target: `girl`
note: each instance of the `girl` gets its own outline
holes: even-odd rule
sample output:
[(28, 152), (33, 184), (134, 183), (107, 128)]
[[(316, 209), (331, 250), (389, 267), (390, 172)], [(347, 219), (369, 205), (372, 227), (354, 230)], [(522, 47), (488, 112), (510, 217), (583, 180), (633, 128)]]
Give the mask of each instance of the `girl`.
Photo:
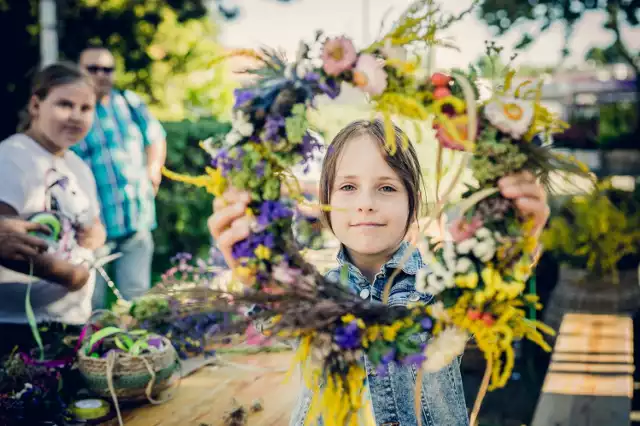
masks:
[[(3, 337), (0, 354), (11, 351), (16, 345), (26, 350), (34, 346), (25, 306), (27, 284), (31, 282), (30, 301), (37, 323), (46, 323), (48, 330), (59, 330), (68, 325), (84, 325), (89, 318), (95, 277), (86, 264), (92, 261), (92, 253), (105, 242), (105, 231), (99, 219), (99, 211), (94, 178), (89, 169), (69, 148), (80, 141), (87, 133), (92, 123), (95, 103), (95, 95), (89, 78), (73, 65), (53, 64), (40, 71), (35, 77), (26, 113), (18, 132), (0, 143), (0, 216), (20, 216), (24, 218), (43, 212), (53, 213), (66, 219), (70, 229), (65, 230), (67, 251), (63, 255), (51, 251), (8, 261), (0, 269), (0, 333)], [(30, 273), (38, 279), (32, 280)]]
[[(331, 207), (331, 211), (322, 213), (322, 220), (342, 244), (337, 258), (339, 265), (347, 265), (349, 287), (364, 299), (380, 302), (386, 280), (399, 264), (409, 246), (405, 239), (407, 232), (418, 217), (421, 192), (421, 170), (415, 150), (411, 144), (405, 149), (399, 148), (395, 155), (389, 155), (385, 149), (385, 134), (383, 122), (356, 121), (345, 127), (334, 139), (324, 160), (320, 181), (320, 202)], [(388, 374), (380, 376), (367, 365), (367, 379), (376, 425), (417, 426), (414, 408), (414, 393), (416, 372), (413, 367), (390, 367)], [(423, 425), (453, 426), (468, 425), (468, 420), (458, 359), (437, 373), (425, 374), (423, 379), (421, 412)], [(247, 237), (250, 231), (250, 221), (244, 214), (249, 198), (248, 194), (232, 189), (214, 201), (214, 213), (209, 222), (210, 229), (230, 266), (235, 266), (231, 254), (233, 244)], [(544, 189), (529, 175), (516, 175), (503, 178), (499, 184), (502, 194), (514, 201), (522, 215), (531, 216), (536, 220), (535, 233), (541, 231), (549, 215)], [(390, 291), (389, 305), (404, 305), (421, 300), (427, 303), (431, 296), (417, 292), (415, 286), (416, 272), (424, 266), (419, 251), (415, 250), (396, 278)], [(304, 426), (312, 394), (312, 389), (303, 389), (300, 399), (291, 419), (291, 426)], [(402, 131), (395, 127), (396, 146), (402, 147), (404, 138)], [(327, 273), (327, 279), (338, 280), (340, 267)]]

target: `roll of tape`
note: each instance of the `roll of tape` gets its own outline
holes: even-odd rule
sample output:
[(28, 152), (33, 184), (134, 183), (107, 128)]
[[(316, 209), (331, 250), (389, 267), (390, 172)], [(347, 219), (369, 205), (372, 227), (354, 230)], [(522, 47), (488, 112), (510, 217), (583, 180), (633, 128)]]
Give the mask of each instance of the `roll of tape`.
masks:
[(71, 411), (78, 420), (93, 420), (108, 416), (111, 410), (111, 406), (105, 400), (99, 399), (82, 399), (74, 402), (71, 407)]

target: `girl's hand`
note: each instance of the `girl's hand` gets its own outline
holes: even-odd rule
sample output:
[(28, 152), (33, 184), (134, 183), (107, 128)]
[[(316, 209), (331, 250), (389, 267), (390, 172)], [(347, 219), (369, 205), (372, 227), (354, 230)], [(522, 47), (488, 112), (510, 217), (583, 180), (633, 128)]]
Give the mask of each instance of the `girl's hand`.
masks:
[(517, 208), (522, 216), (534, 218), (534, 226), (532, 232), (532, 236), (539, 237), (542, 232), (550, 214), (550, 209), (547, 200), (547, 194), (543, 187), (530, 172), (523, 172), (503, 177), (498, 181), (498, 185), (503, 196), (514, 201)]
[(234, 244), (248, 237), (251, 229), (251, 223), (245, 212), (251, 198), (249, 193), (244, 191), (240, 191), (234, 188), (229, 188), (221, 197), (217, 197), (213, 203), (213, 214), (208, 220), (208, 226), (211, 234), (214, 238), (217, 245), (223, 255), (228, 266), (232, 269), (238, 266), (236, 261), (232, 255), (232, 249)]

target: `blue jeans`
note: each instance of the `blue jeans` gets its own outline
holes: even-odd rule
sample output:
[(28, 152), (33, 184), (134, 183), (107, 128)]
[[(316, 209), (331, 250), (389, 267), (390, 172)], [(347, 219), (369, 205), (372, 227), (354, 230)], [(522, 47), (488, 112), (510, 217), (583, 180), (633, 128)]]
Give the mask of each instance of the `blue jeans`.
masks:
[[(106, 269), (113, 271), (110, 277), (116, 284), (117, 288), (127, 301), (141, 296), (151, 288), (151, 270), (154, 245), (151, 231), (140, 231), (132, 235), (121, 239), (108, 241), (106, 245), (95, 253), (98, 258), (114, 253), (122, 253), (121, 257), (113, 261)], [(93, 309), (102, 309), (106, 307), (106, 292), (111, 290), (107, 290), (107, 284), (99, 272), (96, 277), (96, 285), (92, 300)]]

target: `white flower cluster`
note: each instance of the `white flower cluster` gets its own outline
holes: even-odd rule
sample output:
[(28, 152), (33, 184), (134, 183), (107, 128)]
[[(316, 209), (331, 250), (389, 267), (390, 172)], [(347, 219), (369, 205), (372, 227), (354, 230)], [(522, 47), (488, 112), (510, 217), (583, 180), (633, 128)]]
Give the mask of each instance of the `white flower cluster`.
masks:
[(476, 231), (473, 237), (460, 242), (456, 246), (456, 251), (462, 255), (467, 255), (471, 253), (482, 262), (488, 262), (494, 257), (496, 250), (496, 241), (499, 237), (498, 233), (493, 234), (488, 228), (482, 227)]
[(254, 130), (254, 126), (250, 121), (248, 116), (244, 112), (240, 111), (235, 111), (232, 120), (232, 130), (226, 135), (225, 139), (225, 143), (229, 146), (233, 146), (247, 137), (251, 136)]
[(499, 237), (499, 233), (492, 233), (488, 228), (482, 227), (476, 231), (473, 237), (455, 244), (451, 242), (445, 243), (442, 253), (443, 262), (439, 261), (431, 252), (426, 253), (425, 259), (430, 268), (419, 270), (416, 276), (416, 289), (421, 292), (432, 295), (437, 295), (446, 289), (455, 287), (455, 276), (467, 274), (474, 269), (474, 263), (467, 255), (472, 255), (483, 262), (488, 262), (494, 257), (497, 245), (496, 241)]

